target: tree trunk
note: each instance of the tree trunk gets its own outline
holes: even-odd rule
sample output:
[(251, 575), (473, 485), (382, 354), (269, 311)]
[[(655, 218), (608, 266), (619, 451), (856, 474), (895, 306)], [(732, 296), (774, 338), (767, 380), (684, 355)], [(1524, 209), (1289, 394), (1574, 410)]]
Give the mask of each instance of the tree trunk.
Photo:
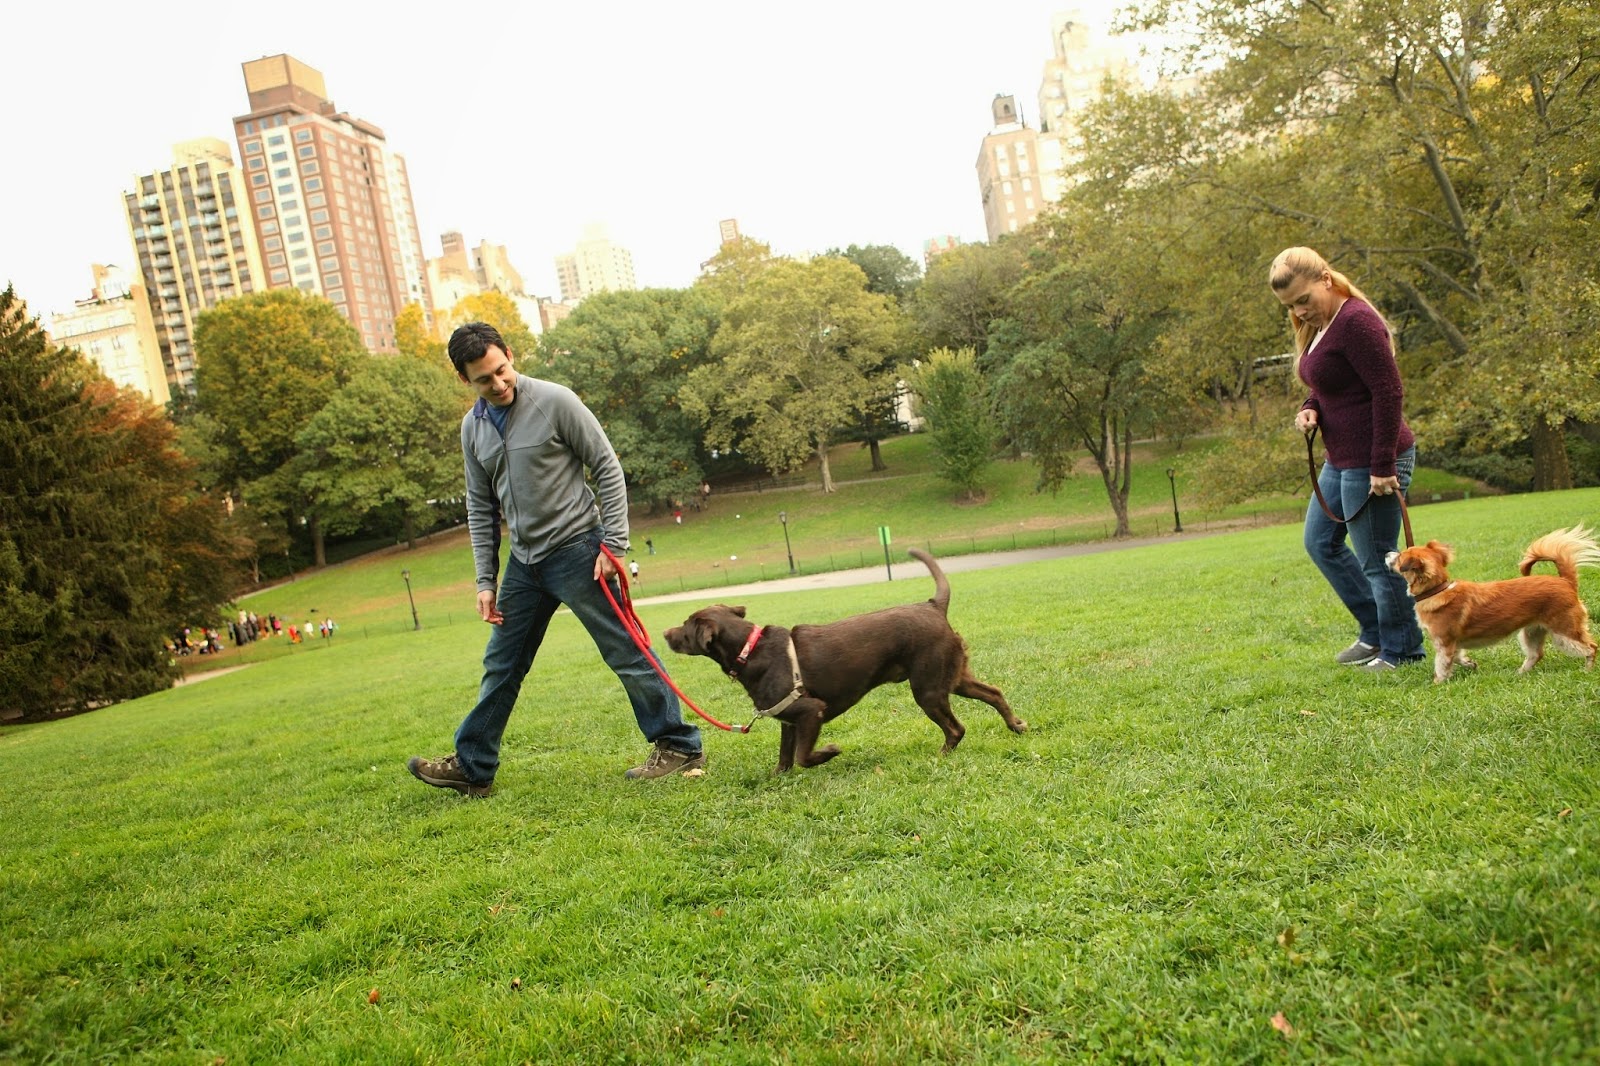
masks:
[(872, 439), (867, 442), (869, 446), (871, 457), (871, 471), (878, 472), (886, 471), (887, 467), (882, 458), (880, 443), (877, 439)]
[(415, 550), (416, 546), (416, 536), (415, 532), (416, 524), (413, 514), (409, 510), (404, 514), (403, 523), (403, 531), (409, 550)]
[(319, 515), (313, 514), (307, 516), (308, 530), (313, 541), (314, 555), (314, 566), (321, 569), (327, 565), (324, 539)]
[(827, 442), (825, 440), (818, 444), (816, 452), (818, 458), (822, 484), (822, 492), (827, 493), (835, 492), (835, 486), (831, 474)]
[(1574, 487), (1565, 437), (1565, 422), (1553, 426), (1543, 418), (1536, 418), (1532, 434), (1535, 491), (1569, 489)]

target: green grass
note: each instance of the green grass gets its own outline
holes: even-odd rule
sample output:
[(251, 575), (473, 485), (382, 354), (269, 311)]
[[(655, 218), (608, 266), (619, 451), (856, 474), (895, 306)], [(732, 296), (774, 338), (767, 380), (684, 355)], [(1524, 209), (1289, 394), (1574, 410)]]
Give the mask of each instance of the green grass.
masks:
[[(1293, 525), (1018, 567), (955, 575), (952, 619), (971, 645), (976, 673), (1002, 687), (1033, 730), (1016, 738), (980, 703), (958, 708), (969, 733), (952, 757), (901, 686), (880, 690), (824, 731), (845, 753), (822, 768), (773, 777), (777, 730), (708, 735), (709, 774), (636, 785), (620, 773), (644, 753), (622, 693), (570, 616), (558, 615), (510, 727), (495, 797), (474, 803), (417, 784), (402, 768), (408, 754), (440, 754), (476, 690), (484, 630), (463, 624), (318, 644), (228, 675), (66, 721), (0, 731), (0, 771), (9, 782), (0, 899), (0, 1062), (1084, 1062), (1595, 1062), (1600, 1041), (1600, 703), (1596, 677), (1559, 653), (1522, 678), (1514, 644), (1483, 650), (1480, 669), (1435, 687), (1422, 667), (1374, 677), (1331, 665), (1352, 627), (1301, 551)], [(1419, 533), (1456, 544), (1459, 578), (1506, 577), (1533, 535), (1600, 516), (1600, 489), (1438, 504), (1415, 515)], [(925, 580), (749, 598), (756, 621), (821, 621), (927, 594)], [(719, 717), (743, 720), (748, 704), (708, 660), (670, 658), (677, 679)], [(657, 605), (641, 611), (655, 634), (694, 605)]]
[[(1097, 471), (1077, 473), (1057, 495), (1037, 493), (1037, 469), (1028, 461), (995, 461), (987, 472), (988, 497), (980, 504), (955, 504), (949, 486), (934, 474), (929, 438), (925, 434), (894, 438), (882, 446), (889, 470), (874, 475), (867, 450), (855, 445), (835, 448), (831, 464), (840, 488), (828, 497), (814, 487), (713, 497), (707, 512), (686, 512), (683, 524), (639, 510), (632, 517), (633, 556), (642, 568), (636, 591), (640, 596), (753, 582), (789, 575), (781, 512), (785, 513), (798, 572), (808, 574), (883, 563), (877, 527), (889, 526), (894, 557), (903, 559), (906, 546), (923, 546), (940, 556), (1107, 539), (1114, 531), (1114, 520)], [(273, 612), (300, 622), (332, 616), (344, 629), (336, 640), (410, 631), (412, 620), (402, 569), (408, 569), (418, 616), (424, 628), (477, 623), (471, 556), (464, 529), (433, 536), (412, 552), (397, 547), (350, 564), (310, 573), (249, 597), (241, 604), (264, 617)], [(1299, 520), (1307, 497), (1283, 495), (1213, 513), (1188, 510), (1184, 469), (1189, 458), (1210, 443), (1190, 441), (1181, 452), (1169, 443), (1138, 446), (1130, 508), (1135, 536), (1167, 535), (1173, 531), (1171, 489), (1164, 470), (1174, 467), (1184, 528), (1192, 532)], [(1412, 498), (1419, 501), (1436, 492), (1477, 491), (1475, 483), (1427, 469), (1418, 472)], [(244, 649), (243, 661), (291, 653), (285, 642), (268, 642)], [(190, 668), (206, 669), (241, 658), (231, 652), (221, 660), (187, 659)], [(655, 541), (657, 555), (646, 554), (645, 539)]]

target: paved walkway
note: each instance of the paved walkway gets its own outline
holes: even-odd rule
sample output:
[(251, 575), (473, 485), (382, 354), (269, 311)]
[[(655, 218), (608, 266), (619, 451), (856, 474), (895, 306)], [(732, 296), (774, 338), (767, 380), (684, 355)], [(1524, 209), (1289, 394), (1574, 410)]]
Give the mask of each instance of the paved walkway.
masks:
[[(736, 585), (718, 586), (654, 596), (639, 596), (635, 603), (650, 604), (694, 601), (729, 602), (730, 598), (758, 594), (870, 584), (889, 581), (884, 566), (880, 565)], [(1123, 550), (1204, 538), (1235, 531), (1221, 530), (1044, 547), (939, 558), (940, 567), (948, 574), (1035, 562), (1057, 558)], [(896, 579), (926, 580), (927, 573), (923, 565), (902, 552), (892, 561)]]

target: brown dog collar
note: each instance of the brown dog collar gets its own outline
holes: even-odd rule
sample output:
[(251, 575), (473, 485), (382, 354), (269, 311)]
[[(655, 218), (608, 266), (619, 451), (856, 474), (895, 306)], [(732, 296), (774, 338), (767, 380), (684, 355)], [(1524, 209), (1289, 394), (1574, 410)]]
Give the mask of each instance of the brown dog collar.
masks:
[(1449, 581), (1449, 582), (1438, 585), (1431, 589), (1419, 594), (1413, 594), (1414, 602), (1420, 602), (1449, 589), (1455, 587), (1456, 581)]

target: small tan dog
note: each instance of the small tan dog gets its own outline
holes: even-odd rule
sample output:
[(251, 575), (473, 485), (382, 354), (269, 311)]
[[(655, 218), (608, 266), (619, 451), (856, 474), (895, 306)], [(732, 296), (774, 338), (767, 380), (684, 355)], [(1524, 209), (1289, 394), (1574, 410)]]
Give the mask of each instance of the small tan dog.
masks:
[[(1554, 635), (1560, 648), (1585, 659), (1585, 669), (1593, 668), (1598, 648), (1588, 629), (1588, 612), (1578, 595), (1578, 566), (1600, 564), (1600, 548), (1589, 529), (1581, 525), (1543, 535), (1529, 545), (1519, 566), (1522, 578), (1479, 583), (1451, 580), (1446, 568), (1454, 559), (1453, 549), (1436, 541), (1385, 556), (1387, 565), (1405, 579), (1416, 603), (1416, 615), (1421, 626), (1429, 632), (1435, 648), (1434, 683), (1448, 680), (1457, 664), (1470, 668), (1476, 665), (1462, 649), (1490, 645), (1516, 633), (1526, 657), (1519, 672), (1527, 673), (1543, 658), (1546, 635)], [(1560, 576), (1530, 575), (1531, 568), (1540, 560), (1554, 563)]]

